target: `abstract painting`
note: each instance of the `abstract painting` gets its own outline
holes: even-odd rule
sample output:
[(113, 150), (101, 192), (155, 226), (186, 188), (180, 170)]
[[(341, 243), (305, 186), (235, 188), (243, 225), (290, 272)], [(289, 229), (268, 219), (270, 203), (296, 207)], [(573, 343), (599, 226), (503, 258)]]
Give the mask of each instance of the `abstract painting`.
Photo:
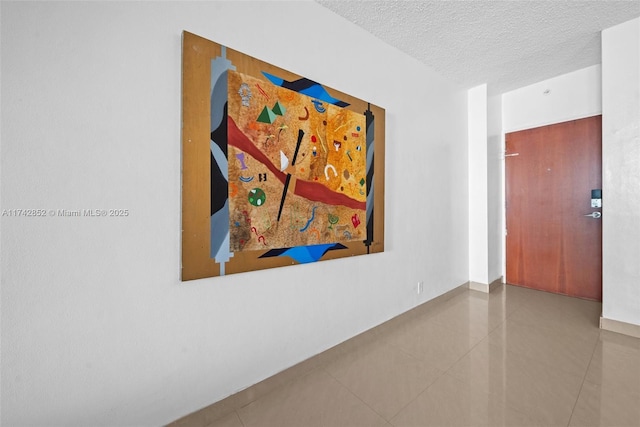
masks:
[(191, 33), (183, 32), (182, 114), (182, 281), (381, 252), (384, 248), (384, 112), (381, 108)]

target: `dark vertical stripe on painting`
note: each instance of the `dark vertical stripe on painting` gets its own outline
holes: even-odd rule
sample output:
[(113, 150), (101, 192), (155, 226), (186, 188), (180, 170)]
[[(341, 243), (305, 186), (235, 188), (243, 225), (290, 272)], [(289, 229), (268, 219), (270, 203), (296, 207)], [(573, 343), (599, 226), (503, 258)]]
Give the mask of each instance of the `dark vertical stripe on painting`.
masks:
[(367, 248), (367, 253), (369, 253), (370, 247), (373, 241), (374, 227), (374, 219), (373, 202), (369, 207), (369, 196), (372, 189), (374, 170), (374, 133), (375, 125), (374, 116), (370, 108), (370, 104), (368, 104), (368, 109), (364, 112), (366, 120), (366, 133), (367, 167), (367, 217), (366, 221), (367, 225), (367, 239), (363, 242)]
[[(210, 214), (213, 215), (223, 207), (228, 197), (228, 185), (227, 178), (223, 176), (223, 174), (212, 153), (210, 156), (211, 161), (210, 174), (211, 178), (210, 185), (211, 210)], [(227, 157), (227, 103), (224, 104), (223, 120), (217, 128), (211, 132), (211, 139), (224, 153)]]
[(227, 133), (228, 102), (224, 102), (223, 114), (220, 122), (217, 127), (211, 131), (211, 139), (221, 150), (228, 159)]

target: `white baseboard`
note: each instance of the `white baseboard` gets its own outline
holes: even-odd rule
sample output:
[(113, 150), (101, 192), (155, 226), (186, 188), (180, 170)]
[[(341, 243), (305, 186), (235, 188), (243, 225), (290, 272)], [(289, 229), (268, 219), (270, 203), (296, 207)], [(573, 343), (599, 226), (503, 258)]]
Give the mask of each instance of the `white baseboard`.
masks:
[(502, 276), (488, 284), (470, 281), (468, 283), (468, 289), (474, 290), (486, 293), (490, 293), (503, 283), (503, 278)]
[(601, 317), (600, 320), (600, 327), (601, 329), (610, 331), (638, 338), (640, 338), (640, 325), (639, 325)]

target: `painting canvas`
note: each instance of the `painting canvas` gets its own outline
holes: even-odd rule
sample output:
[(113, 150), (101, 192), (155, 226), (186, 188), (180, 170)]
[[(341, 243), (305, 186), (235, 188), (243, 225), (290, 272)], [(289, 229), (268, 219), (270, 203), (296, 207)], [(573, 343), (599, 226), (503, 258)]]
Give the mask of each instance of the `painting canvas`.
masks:
[(379, 252), (384, 251), (384, 109), (185, 31), (183, 35), (182, 236), (182, 280), (188, 280)]

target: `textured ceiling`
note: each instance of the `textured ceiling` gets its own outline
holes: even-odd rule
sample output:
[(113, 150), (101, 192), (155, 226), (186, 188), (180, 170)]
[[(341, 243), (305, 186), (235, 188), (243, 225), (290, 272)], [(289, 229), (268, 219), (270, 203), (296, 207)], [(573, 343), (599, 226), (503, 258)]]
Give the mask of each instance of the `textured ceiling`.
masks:
[(467, 89), (487, 82), (489, 94), (498, 94), (589, 66), (601, 63), (601, 30), (640, 16), (640, 0), (624, 1), (357, 1), (315, 0), (316, 2), (359, 26), (380, 39), (422, 62)]

